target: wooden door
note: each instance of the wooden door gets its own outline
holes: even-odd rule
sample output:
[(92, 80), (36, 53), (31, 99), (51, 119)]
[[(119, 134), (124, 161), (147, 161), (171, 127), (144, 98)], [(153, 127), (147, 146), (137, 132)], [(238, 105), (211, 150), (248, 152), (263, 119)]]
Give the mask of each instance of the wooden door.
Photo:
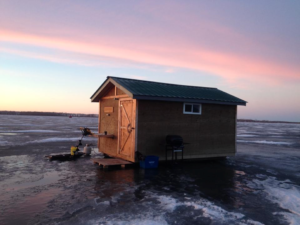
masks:
[(135, 140), (136, 108), (136, 100), (132, 99), (120, 99), (119, 104), (119, 117), (118, 146), (118, 152), (117, 152), (120, 157), (126, 160), (134, 162), (135, 158)]

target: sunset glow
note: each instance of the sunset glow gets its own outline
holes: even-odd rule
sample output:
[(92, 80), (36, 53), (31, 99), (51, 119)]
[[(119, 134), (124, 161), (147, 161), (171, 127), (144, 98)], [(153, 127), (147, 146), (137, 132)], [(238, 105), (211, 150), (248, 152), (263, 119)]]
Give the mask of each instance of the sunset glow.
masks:
[(1, 91), (0, 110), (47, 111), (89, 113), (97, 113), (97, 105), (90, 103), (90, 97), (108, 75), (190, 85), (216, 87), (249, 102), (247, 107), (239, 107), (238, 118), (300, 121), (300, 59), (299, 55), (300, 47), (300, 24), (299, 20), (300, 2), (278, 2), (268, 1), (263, 3), (259, 1), (227, 3), (223, 2), (169, 1), (162, 3), (155, 1), (124, 1), (116, 3), (101, 1), (54, 1), (48, 2), (31, 0), (26, 2), (0, 0), (0, 65)]

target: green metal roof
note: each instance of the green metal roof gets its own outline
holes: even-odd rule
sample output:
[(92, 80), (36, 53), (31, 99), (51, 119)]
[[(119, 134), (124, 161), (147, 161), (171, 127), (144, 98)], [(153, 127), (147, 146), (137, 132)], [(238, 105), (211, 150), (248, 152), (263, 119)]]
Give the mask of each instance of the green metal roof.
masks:
[(91, 99), (93, 99), (97, 93), (105, 83), (109, 79), (111, 79), (120, 85), (133, 95), (131, 96), (135, 99), (153, 100), (172, 101), (193, 102), (210, 103), (221, 104), (242, 105), (246, 105), (247, 102), (243, 100), (215, 88), (182, 85), (163, 83), (131, 79), (115, 77), (108, 76), (107, 79), (92, 96)]

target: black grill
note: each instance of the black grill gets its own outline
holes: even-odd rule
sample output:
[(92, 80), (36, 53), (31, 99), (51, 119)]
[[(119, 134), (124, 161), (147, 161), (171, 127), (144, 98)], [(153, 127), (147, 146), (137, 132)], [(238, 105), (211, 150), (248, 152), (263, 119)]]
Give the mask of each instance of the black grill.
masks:
[(177, 153), (181, 152), (181, 156), (183, 161), (183, 155), (184, 145), (183, 138), (181, 136), (177, 135), (167, 135), (166, 138), (166, 145), (165, 143), (166, 150), (166, 161), (167, 159), (168, 151), (171, 151), (172, 155), (172, 161), (174, 158), (174, 154), (175, 156), (175, 161), (177, 158)]
[(181, 136), (177, 135), (167, 135), (166, 138), (166, 144), (173, 147), (182, 147), (183, 145), (183, 138)]

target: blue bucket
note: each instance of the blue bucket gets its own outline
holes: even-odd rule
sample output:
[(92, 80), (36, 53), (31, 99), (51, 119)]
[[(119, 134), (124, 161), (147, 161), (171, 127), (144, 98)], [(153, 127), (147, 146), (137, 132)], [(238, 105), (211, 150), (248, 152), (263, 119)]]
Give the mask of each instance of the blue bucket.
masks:
[(158, 166), (158, 161), (159, 157), (157, 156), (146, 156), (144, 160), (142, 161), (140, 161), (140, 167), (146, 169), (153, 168), (157, 168)]

